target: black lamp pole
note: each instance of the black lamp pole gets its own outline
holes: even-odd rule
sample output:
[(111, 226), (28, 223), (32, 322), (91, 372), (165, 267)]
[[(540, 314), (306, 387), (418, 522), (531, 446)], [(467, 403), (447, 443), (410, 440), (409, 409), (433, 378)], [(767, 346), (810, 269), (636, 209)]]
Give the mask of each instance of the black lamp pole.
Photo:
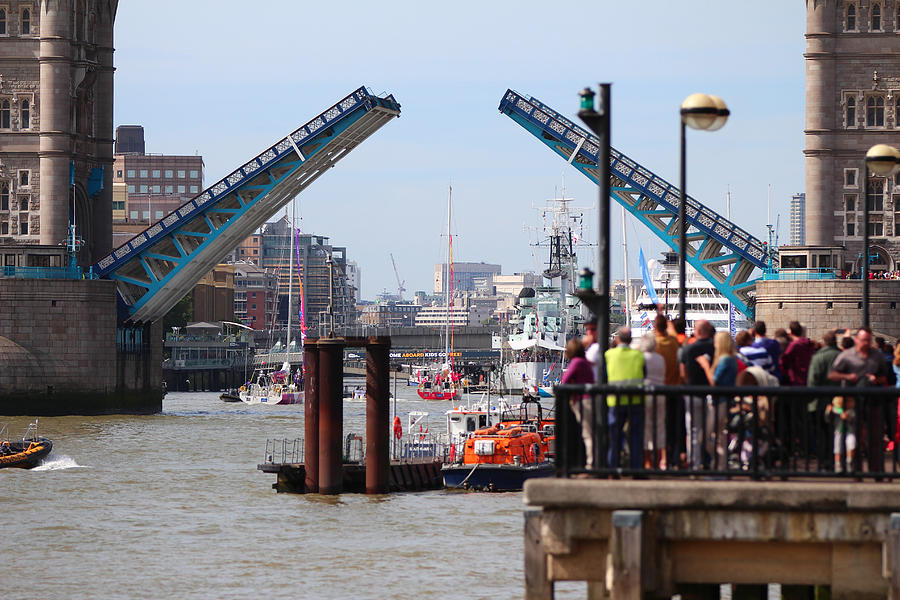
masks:
[(605, 353), (609, 346), (610, 332), (610, 249), (609, 243), (610, 225), (610, 177), (611, 101), (610, 97), (611, 83), (599, 84), (600, 99), (598, 112), (593, 105), (594, 93), (587, 87), (581, 94), (581, 108), (578, 115), (599, 138), (598, 165), (600, 183), (598, 194), (598, 215), (599, 219), (598, 242), (598, 295), (596, 308), (598, 341), (600, 349), (599, 372), (599, 383), (606, 383)]
[(680, 119), (680, 179), (679, 228), (680, 235), (679, 240), (679, 317), (686, 326), (686, 271), (687, 237), (686, 202), (687, 204), (686, 183), (686, 125), (683, 119)]
[(868, 160), (864, 167), (864, 186), (863, 221), (862, 226), (863, 232), (862, 273), (861, 271), (862, 283), (862, 326), (868, 328), (870, 324), (869, 313), (869, 226), (869, 189), (870, 185)]

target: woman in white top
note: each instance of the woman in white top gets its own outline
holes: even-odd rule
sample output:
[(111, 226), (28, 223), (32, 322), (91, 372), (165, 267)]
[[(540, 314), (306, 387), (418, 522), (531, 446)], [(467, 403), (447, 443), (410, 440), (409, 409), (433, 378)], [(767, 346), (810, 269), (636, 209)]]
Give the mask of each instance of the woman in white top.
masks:
[[(666, 469), (666, 398), (662, 395), (648, 395), (644, 407), (645, 414), (644, 425), (644, 466), (649, 469), (653, 468)], [(663, 357), (656, 352), (656, 337), (651, 333), (641, 337), (638, 348), (643, 352), (645, 360), (645, 385), (664, 385), (665, 377), (665, 362)]]

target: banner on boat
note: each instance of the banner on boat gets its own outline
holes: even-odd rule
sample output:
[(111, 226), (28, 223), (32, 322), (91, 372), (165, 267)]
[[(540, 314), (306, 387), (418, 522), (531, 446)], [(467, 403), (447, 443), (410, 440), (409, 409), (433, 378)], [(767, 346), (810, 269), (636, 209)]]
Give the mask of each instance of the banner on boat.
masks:
[(639, 264), (644, 285), (651, 301), (654, 305), (658, 305), (659, 301), (655, 291), (652, 279), (651, 279), (646, 261), (644, 257), (642, 247), (639, 250)]

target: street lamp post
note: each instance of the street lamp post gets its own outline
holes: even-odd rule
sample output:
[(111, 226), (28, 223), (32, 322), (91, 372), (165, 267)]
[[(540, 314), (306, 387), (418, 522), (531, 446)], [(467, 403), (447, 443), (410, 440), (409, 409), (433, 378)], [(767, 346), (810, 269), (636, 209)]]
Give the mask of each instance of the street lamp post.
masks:
[(687, 216), (686, 206), (687, 202), (686, 183), (686, 126), (694, 129), (712, 131), (720, 129), (726, 122), (730, 112), (721, 98), (711, 95), (696, 93), (687, 97), (681, 105), (680, 113), (681, 117), (680, 126), (680, 195), (678, 224), (680, 233), (679, 244), (679, 317), (686, 325), (686, 268), (687, 246)]
[[(604, 357), (609, 345), (610, 333), (609, 329), (610, 303), (610, 248), (609, 244), (610, 226), (610, 178), (609, 174), (611, 127), (611, 83), (599, 84), (600, 96), (599, 111), (594, 108), (594, 93), (590, 88), (586, 88), (580, 93), (581, 103), (578, 116), (599, 137), (598, 166), (600, 183), (598, 194), (598, 289), (596, 301), (597, 335), (600, 351), (600, 357)], [(598, 383), (606, 383), (605, 360), (598, 360)]]
[(879, 177), (890, 177), (900, 169), (900, 151), (895, 147), (884, 144), (877, 144), (869, 149), (865, 157), (863, 219), (862, 227), (863, 231), (862, 267), (861, 275), (862, 281), (862, 326), (870, 327), (869, 308), (869, 190), (870, 185), (869, 176), (870, 172)]

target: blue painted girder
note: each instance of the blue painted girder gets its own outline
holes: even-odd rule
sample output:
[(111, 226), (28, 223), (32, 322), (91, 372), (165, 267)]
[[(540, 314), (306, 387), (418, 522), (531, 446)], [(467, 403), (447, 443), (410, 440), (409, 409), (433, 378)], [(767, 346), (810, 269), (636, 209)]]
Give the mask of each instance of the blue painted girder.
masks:
[[(753, 319), (755, 281), (761, 277), (761, 270), (768, 267), (767, 245), (688, 195), (686, 209), (688, 225), (688, 263), (708, 280), (744, 314)], [(611, 147), (610, 155), (611, 196), (669, 246), (673, 251), (678, 252), (680, 230), (677, 217), (680, 203), (679, 189)], [(599, 139), (534, 98), (522, 95), (512, 90), (507, 90), (498, 108), (598, 185), (600, 174), (598, 167)]]
[(97, 263), (94, 268), (100, 275), (117, 281), (120, 295), (128, 309), (128, 321), (136, 323), (152, 322), (162, 317), (213, 267), (286, 204), (359, 144), (400, 113), (400, 106), (392, 96), (377, 97), (360, 87), (317, 116), (241, 166), (185, 204), (127, 242)]

